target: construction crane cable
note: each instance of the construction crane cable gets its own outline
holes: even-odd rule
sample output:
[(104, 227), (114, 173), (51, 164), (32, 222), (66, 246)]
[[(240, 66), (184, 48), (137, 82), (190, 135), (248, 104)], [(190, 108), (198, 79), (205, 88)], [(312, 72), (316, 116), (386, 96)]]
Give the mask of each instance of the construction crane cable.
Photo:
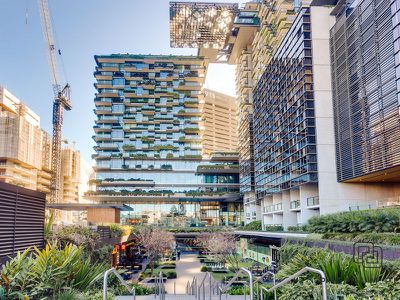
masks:
[(49, 13), (51, 22), (53, 26), (53, 32), (55, 43), (56, 48), (58, 53), (59, 61), (60, 61), (63, 75), (66, 82), (69, 82), (65, 66), (63, 58), (61, 48), (62, 50), (57, 34), (56, 26), (54, 20), (53, 21), (53, 16), (50, 4), (49, 2)]

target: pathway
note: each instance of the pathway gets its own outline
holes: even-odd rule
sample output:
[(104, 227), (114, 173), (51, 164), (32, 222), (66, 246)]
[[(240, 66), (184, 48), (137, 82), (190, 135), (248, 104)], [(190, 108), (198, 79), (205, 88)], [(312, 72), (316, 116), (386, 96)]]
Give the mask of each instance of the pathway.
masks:
[(182, 254), (180, 260), (176, 261), (176, 265), (177, 279), (168, 279), (165, 285), (168, 294), (174, 294), (174, 281), (175, 283), (175, 290), (176, 294), (186, 294), (186, 286), (188, 281), (192, 282), (193, 276), (199, 278), (204, 274), (200, 271), (201, 265), (198, 258), (197, 259), (197, 254)]

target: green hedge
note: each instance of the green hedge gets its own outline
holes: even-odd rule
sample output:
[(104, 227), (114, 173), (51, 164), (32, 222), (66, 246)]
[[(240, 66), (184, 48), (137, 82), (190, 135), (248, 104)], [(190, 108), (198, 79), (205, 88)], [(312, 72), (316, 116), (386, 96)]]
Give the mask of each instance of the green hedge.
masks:
[(245, 230), (254, 231), (261, 231), (262, 229), (262, 224), (260, 220), (258, 221), (253, 221), (249, 223), (242, 227), (244, 228), (241, 229)]
[[(369, 284), (363, 289), (359, 290), (353, 286), (346, 284), (335, 284), (327, 283), (328, 299), (332, 300), (336, 299), (345, 300), (391, 300), (400, 299), (400, 283), (392, 280), (388, 281), (381, 281), (373, 284)], [(313, 280), (305, 280), (299, 282), (285, 285), (280, 289), (278, 289), (278, 299), (281, 300), (321, 300), (322, 291), (321, 284)], [(273, 300), (273, 295), (269, 294), (264, 297), (265, 300)]]
[(264, 231), (271, 232), (280, 232), (284, 231), (284, 229), (282, 225), (267, 225), (266, 227), (265, 225)]
[(316, 217), (312, 217), (308, 222), (306, 229), (311, 232), (318, 233), (352, 233), (361, 232), (365, 233), (384, 232), (394, 232), (400, 229), (400, 208), (382, 208), (384, 209), (362, 210), (364, 211), (345, 212), (332, 214)]
[(380, 244), (387, 245), (395, 246), (400, 245), (400, 233), (326, 233), (322, 235), (322, 239), (331, 239), (345, 241), (360, 242)]

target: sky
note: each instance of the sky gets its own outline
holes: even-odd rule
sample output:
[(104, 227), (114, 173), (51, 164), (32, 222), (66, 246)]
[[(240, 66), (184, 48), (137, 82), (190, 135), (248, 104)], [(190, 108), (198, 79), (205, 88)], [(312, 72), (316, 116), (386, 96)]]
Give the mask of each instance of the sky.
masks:
[[(76, 142), (75, 148), (80, 150), (83, 158), (90, 163), (94, 144), (92, 139), (95, 116), (93, 112), (94, 106), (94, 79), (93, 74), (95, 67), (94, 55), (119, 53), (169, 55), (167, 54), (186, 55), (197, 54), (196, 49), (178, 49), (169, 47), (169, 0), (86, 0), (82, 1), (60, 0), (49, 0), (57, 47), (61, 49), (64, 64), (59, 66), (60, 75), (64, 74), (63, 69), (65, 69), (66, 77), (72, 88), (72, 97), (73, 109), (64, 115), (63, 138)], [(52, 107), (53, 95), (45, 42), (43, 36), (37, 0), (0, 0), (0, 83), (31, 108), (41, 119), (41, 127), (51, 134), (52, 131)], [(205, 86), (212, 89), (234, 96), (234, 67), (223, 64), (211, 64), (209, 69)], [(213, 2), (225, 2), (219, 0)]]

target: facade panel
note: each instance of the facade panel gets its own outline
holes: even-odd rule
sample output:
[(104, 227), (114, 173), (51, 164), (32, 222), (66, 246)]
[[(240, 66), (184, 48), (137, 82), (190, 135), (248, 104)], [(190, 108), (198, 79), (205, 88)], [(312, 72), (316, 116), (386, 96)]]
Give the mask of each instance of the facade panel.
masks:
[(394, 168), (400, 165), (400, 125), (398, 93), (395, 56), (396, 57), (395, 45), (398, 42), (396, 32), (399, 22), (396, 17), (397, 9), (397, 4), (388, 0), (365, 0), (348, 3), (335, 9), (337, 22), (331, 31), (331, 51), (336, 143), (338, 181), (380, 181), (384, 180), (398, 181), (400, 176), (393, 174), (388, 176), (386, 171), (382, 174), (383, 170)]

